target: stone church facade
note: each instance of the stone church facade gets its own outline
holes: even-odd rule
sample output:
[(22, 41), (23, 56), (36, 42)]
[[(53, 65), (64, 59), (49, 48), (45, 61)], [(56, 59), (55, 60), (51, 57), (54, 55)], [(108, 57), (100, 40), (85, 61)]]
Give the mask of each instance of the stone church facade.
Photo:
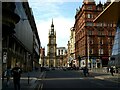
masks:
[(47, 63), (48, 67), (56, 67), (56, 62), (57, 64), (56, 59), (56, 46), (57, 48), (56, 39), (56, 31), (54, 29), (53, 19), (52, 21), (51, 28), (48, 35), (48, 39), (47, 50)]

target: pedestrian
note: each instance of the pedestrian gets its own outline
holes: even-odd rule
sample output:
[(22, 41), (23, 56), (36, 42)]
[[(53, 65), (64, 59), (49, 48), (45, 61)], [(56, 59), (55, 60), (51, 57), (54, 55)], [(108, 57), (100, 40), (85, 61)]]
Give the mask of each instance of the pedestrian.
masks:
[(11, 68), (9, 67), (8, 66), (6, 72), (7, 82), (6, 86), (9, 86), (11, 74)]
[(111, 66), (110, 71), (111, 75), (114, 76), (114, 73), (113, 75), (114, 71), (114, 68), (112, 67)]
[(109, 71), (109, 67), (105, 68), (107, 69), (107, 74)]
[(14, 68), (12, 70), (13, 81), (14, 85), (14, 89), (16, 90), (20, 90), (20, 79), (22, 71), (22, 69), (20, 67), (19, 63), (16, 63)]
[(83, 69), (83, 73), (86, 78), (86, 71), (85, 66)]
[(88, 68), (85, 66), (83, 69), (83, 73), (85, 77), (88, 75), (89, 75)]

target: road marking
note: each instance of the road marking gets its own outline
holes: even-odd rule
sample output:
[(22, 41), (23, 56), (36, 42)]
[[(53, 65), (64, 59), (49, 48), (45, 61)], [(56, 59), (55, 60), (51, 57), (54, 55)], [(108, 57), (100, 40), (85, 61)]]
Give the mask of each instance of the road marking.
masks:
[(44, 89), (43, 88), (43, 84), (41, 84), (41, 86), (40, 90)]
[(43, 83), (38, 86), (38, 90), (42, 90), (43, 87)]
[[(44, 79), (42, 79), (42, 80), (79, 80), (79, 79), (95, 79), (90, 77), (83, 77), (83, 78), (79, 78), (79, 77), (78, 78), (44, 78)], [(39, 79), (38, 79), (39, 80)], [(41, 79), (40, 80), (41, 80)]]
[(93, 78), (100, 79), (104, 80), (104, 78), (97, 76)]
[(38, 86), (38, 90), (42, 90), (43, 88), (43, 83)]

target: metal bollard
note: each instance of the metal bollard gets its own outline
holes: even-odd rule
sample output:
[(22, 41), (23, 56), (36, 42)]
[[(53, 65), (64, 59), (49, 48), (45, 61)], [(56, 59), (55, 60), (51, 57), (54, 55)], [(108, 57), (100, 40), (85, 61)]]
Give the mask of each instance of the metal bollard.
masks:
[(28, 85), (29, 83), (29, 75), (28, 77)]
[(30, 79), (29, 71), (28, 73), (28, 85), (29, 83), (29, 77)]

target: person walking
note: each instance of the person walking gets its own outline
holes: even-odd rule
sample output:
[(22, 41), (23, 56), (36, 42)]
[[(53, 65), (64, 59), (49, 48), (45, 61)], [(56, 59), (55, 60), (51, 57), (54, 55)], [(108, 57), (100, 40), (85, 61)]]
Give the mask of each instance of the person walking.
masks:
[(106, 68), (107, 72), (108, 74), (109, 72), (109, 67)]
[(13, 78), (14, 88), (16, 90), (20, 90), (20, 79), (22, 71), (22, 69), (20, 67), (19, 63), (16, 63), (15, 67), (12, 69), (12, 74)]
[(114, 73), (113, 75), (114, 71), (114, 68), (112, 67), (111, 66), (110, 71), (111, 75), (114, 76)]
[(11, 68), (9, 67), (8, 66), (6, 72), (7, 82), (6, 86), (9, 86), (11, 74)]
[(88, 75), (89, 75), (88, 68), (85, 66), (83, 69), (83, 73), (85, 77)]

